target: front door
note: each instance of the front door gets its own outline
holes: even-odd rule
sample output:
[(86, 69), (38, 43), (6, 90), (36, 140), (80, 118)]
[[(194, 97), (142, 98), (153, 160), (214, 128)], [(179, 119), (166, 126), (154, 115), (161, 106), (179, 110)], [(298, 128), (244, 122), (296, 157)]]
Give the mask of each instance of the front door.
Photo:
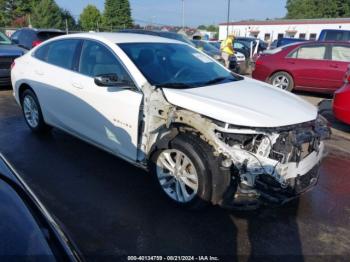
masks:
[[(74, 121), (73, 126), (74, 130), (84, 137), (110, 151), (116, 154), (120, 154), (136, 161), (137, 155), (138, 131), (140, 107), (143, 95), (136, 87), (127, 71), (117, 57), (116, 54), (107, 47), (98, 42), (87, 40), (83, 43), (79, 61), (78, 70), (71, 79), (72, 93), (76, 101), (71, 116)], [(102, 87), (95, 84), (94, 77), (106, 74), (115, 74), (125, 83), (114, 87)]]

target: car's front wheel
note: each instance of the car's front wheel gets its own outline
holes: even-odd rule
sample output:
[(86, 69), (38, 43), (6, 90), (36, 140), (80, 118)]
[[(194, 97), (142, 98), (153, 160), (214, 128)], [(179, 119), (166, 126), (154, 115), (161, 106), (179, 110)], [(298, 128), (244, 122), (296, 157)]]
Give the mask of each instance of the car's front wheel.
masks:
[(37, 133), (42, 133), (47, 131), (50, 129), (49, 127), (44, 121), (40, 105), (36, 96), (32, 90), (28, 89), (23, 92), (21, 99), (22, 109), (23, 115), (27, 124), (31, 130)]
[(170, 148), (158, 151), (153, 159), (154, 167), (154, 172), (158, 181), (162, 191), (174, 202), (179, 205), (195, 209), (201, 208), (210, 202), (211, 192), (211, 174), (208, 162), (213, 160), (208, 159), (212, 153), (209, 146), (204, 143), (201, 139), (190, 135), (180, 135), (171, 142)]
[(271, 84), (276, 87), (287, 91), (292, 91), (294, 87), (294, 82), (292, 76), (286, 72), (281, 72), (283, 71), (275, 73), (271, 76), (270, 81)]

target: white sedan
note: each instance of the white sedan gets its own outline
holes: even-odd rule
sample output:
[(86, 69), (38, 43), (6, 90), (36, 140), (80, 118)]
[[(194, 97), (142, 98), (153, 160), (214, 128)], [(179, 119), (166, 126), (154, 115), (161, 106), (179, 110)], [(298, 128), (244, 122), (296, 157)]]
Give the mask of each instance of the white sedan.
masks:
[(35, 132), (46, 132), (52, 127), (58, 128), (151, 172), (158, 179), (161, 190), (173, 201), (182, 206), (197, 208), (209, 203), (235, 208), (254, 208), (263, 203), (283, 204), (316, 184), (318, 177), (318, 166), (323, 156), (324, 146), (322, 140), (329, 136), (329, 129), (325, 120), (318, 116), (316, 108), (295, 96), (264, 83), (233, 74), (207, 55), (184, 43), (154, 36), (116, 33), (87, 33), (57, 37), (42, 44), (16, 60), (12, 69), (12, 81), (15, 97), (23, 111), (24, 117), (30, 129)]

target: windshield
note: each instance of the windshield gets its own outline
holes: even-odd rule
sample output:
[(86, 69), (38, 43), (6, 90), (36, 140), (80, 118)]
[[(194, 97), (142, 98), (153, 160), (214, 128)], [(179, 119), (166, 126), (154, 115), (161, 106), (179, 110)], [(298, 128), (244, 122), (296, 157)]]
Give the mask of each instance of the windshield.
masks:
[(229, 82), (239, 80), (239, 77), (233, 75), (227, 70), (212, 59), (193, 48), (187, 45), (171, 43), (124, 43), (119, 45), (122, 49), (134, 63), (143, 74), (150, 84), (161, 87), (184, 88), (189, 88), (202, 86), (219, 83)]
[(0, 44), (4, 44), (9, 45), (11, 44), (11, 40), (4, 34), (1, 32), (0, 33)]
[(203, 50), (206, 52), (214, 54), (220, 53), (220, 50), (215, 47), (212, 45), (204, 41), (197, 40), (193, 40), (194, 45), (195, 43), (196, 48), (200, 48), (198, 49)]

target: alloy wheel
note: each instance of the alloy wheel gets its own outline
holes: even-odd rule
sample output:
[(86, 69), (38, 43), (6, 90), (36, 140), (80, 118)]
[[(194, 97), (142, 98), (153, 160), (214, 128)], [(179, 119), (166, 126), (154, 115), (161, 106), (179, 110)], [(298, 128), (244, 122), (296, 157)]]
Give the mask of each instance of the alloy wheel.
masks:
[(288, 89), (290, 82), (288, 78), (286, 76), (282, 75), (278, 75), (273, 79), (272, 84), (272, 85), (281, 89), (286, 90)]
[(160, 184), (165, 193), (171, 198), (176, 201), (182, 203), (187, 203), (191, 201), (196, 195), (198, 191), (198, 177), (196, 169), (190, 158), (180, 151), (176, 149), (169, 149), (161, 152), (157, 160), (157, 176)]
[(24, 97), (23, 102), (23, 109), (26, 121), (31, 126), (29, 127), (35, 128), (38, 126), (39, 122), (39, 110), (37, 105), (35, 101), (31, 96), (28, 95)]

